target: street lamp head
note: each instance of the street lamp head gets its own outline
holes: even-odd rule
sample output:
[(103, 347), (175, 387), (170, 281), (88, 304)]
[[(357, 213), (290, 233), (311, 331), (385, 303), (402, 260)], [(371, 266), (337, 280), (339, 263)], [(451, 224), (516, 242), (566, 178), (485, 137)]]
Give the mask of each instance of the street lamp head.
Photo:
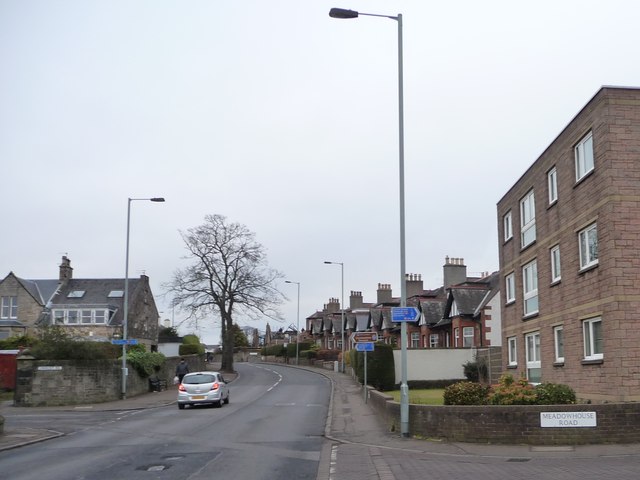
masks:
[(359, 14), (358, 12), (353, 10), (337, 8), (332, 8), (329, 13), (329, 16), (333, 18), (344, 19), (358, 18)]
[(150, 198), (150, 201), (155, 202), (165, 202), (165, 199), (162, 197), (153, 197), (155, 198)]

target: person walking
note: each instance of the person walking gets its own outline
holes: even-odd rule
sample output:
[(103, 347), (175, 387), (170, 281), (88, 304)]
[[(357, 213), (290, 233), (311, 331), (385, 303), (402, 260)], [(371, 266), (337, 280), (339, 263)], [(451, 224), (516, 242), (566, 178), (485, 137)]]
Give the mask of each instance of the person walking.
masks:
[(180, 362), (176, 367), (176, 373), (175, 373), (178, 378), (178, 383), (182, 382), (184, 376), (188, 373), (189, 373), (189, 366), (184, 359), (185, 358), (181, 358)]

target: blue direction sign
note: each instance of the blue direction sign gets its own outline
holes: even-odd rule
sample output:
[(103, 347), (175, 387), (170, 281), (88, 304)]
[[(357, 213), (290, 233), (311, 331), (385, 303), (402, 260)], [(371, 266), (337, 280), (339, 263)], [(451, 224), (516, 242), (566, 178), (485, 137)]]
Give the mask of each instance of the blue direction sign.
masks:
[(409, 322), (416, 321), (418, 317), (419, 313), (417, 309), (413, 307), (393, 307), (392, 310), (392, 322)]
[(369, 342), (365, 343), (356, 343), (356, 350), (359, 352), (367, 352), (374, 351), (374, 343), (372, 342)]
[(117, 345), (137, 345), (139, 340), (135, 339), (116, 339), (111, 341), (112, 344)]

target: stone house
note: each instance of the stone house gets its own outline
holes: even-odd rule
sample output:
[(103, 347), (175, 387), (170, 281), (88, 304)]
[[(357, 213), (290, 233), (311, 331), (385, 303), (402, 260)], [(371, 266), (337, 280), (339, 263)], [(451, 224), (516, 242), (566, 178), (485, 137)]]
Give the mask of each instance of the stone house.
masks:
[[(58, 325), (65, 328), (72, 336), (100, 341), (107, 341), (122, 338), (124, 311), (124, 279), (73, 279), (73, 269), (68, 258), (63, 255), (58, 279), (36, 280), (21, 279), (11, 272), (0, 282), (0, 338), (25, 334), (36, 335), (38, 326)], [(159, 325), (159, 315), (147, 276), (143, 275), (137, 279), (129, 279), (128, 338), (137, 340), (152, 350), (157, 349)]]
[(552, 382), (569, 384), (580, 398), (595, 401), (640, 401), (640, 334), (637, 327), (640, 308), (638, 289), (640, 282), (640, 88), (602, 87), (578, 113), (499, 201), (497, 207), (503, 329), (503, 365), (517, 376), (524, 375), (531, 383)]

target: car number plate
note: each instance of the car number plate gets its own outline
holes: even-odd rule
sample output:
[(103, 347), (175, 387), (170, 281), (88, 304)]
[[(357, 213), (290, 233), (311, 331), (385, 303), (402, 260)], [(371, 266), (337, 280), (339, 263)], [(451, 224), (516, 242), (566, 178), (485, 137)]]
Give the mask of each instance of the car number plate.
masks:
[(196, 395), (191, 397), (192, 400), (201, 400), (205, 399), (205, 396), (203, 395)]

